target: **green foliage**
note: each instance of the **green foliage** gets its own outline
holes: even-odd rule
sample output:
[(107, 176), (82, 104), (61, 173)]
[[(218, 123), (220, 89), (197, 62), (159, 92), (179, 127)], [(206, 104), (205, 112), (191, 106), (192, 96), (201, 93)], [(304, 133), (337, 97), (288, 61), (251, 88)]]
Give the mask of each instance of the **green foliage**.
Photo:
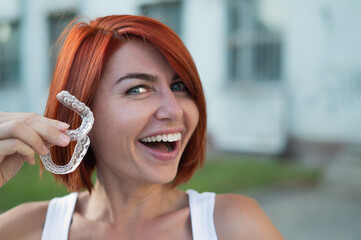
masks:
[(203, 168), (196, 172), (190, 181), (179, 187), (184, 190), (191, 188), (201, 192), (208, 191), (219, 193), (239, 192), (240, 190), (263, 187), (278, 184), (283, 184), (289, 182), (295, 182), (311, 184), (317, 182), (320, 175), (320, 171), (316, 169), (301, 167), (277, 159), (257, 157), (228, 156), (208, 157), (208, 161)]
[[(292, 181), (314, 182), (318, 179), (320, 172), (314, 169), (305, 168), (282, 162), (276, 159), (270, 159), (262, 157), (256, 158), (252, 157), (230, 156), (209, 156), (204, 167), (197, 172), (195, 174), (189, 183), (179, 187), (182, 189), (194, 189), (201, 192), (206, 191), (211, 191), (219, 193), (236, 192), (245, 189), (265, 186)], [(31, 166), (25, 163), (20, 172), (0, 189), (0, 213), (24, 202), (47, 200), (57, 196), (62, 196), (68, 193), (66, 188), (55, 183), (54, 178), (45, 169), (42, 177), (39, 173), (39, 164), (36, 166)]]
[(59, 196), (64, 196), (67, 192), (66, 188), (55, 183), (55, 181), (51, 174), (45, 170), (41, 176), (40, 173), (39, 164), (32, 166), (26, 163), (22, 167), (15, 177), (10, 180), (10, 181), (0, 188), (0, 213), (22, 203), (32, 201), (37, 201), (48, 200), (54, 197)]

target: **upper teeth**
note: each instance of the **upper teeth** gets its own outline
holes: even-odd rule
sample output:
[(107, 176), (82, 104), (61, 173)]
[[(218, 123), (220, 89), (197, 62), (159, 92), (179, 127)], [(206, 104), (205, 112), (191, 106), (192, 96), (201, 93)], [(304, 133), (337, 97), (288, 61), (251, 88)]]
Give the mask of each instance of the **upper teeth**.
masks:
[(173, 134), (166, 134), (153, 136), (147, 137), (145, 137), (139, 140), (142, 142), (162, 142), (160, 141), (167, 142), (172, 142), (177, 141), (181, 139), (181, 133), (175, 133)]

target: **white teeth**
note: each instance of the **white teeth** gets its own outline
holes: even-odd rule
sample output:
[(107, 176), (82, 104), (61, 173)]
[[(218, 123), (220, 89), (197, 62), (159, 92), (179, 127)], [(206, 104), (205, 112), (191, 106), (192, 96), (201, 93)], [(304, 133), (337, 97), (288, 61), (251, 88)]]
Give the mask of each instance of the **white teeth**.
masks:
[(173, 134), (168, 134), (167, 138), (168, 136), (168, 141), (171, 142), (173, 142)]
[(163, 134), (165, 135), (162, 135), (162, 141), (166, 142), (168, 139), (167, 140), (167, 135)]
[(160, 141), (167, 142), (172, 142), (179, 141), (181, 138), (181, 133), (176, 133), (172, 134), (166, 134), (153, 136), (149, 137), (145, 137), (139, 140), (142, 142), (162, 142)]

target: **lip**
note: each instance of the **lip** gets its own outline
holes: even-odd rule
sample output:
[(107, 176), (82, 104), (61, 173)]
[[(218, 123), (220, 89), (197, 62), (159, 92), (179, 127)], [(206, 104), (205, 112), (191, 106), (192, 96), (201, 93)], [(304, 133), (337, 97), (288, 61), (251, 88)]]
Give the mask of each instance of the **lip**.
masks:
[(173, 151), (171, 152), (163, 152), (152, 149), (143, 144), (139, 141), (136, 142), (137, 145), (143, 149), (148, 153), (154, 157), (155, 159), (166, 162), (172, 161), (176, 159), (179, 153), (180, 148), (180, 144), (181, 140), (174, 142), (175, 143), (175, 147)]

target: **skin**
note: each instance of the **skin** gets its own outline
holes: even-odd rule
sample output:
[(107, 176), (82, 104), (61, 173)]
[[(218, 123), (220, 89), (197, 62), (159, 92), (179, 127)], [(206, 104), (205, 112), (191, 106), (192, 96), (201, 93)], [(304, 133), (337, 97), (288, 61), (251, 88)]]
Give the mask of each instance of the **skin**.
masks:
[[(187, 193), (166, 185), (175, 177), (181, 155), (197, 124), (199, 117), (197, 108), (183, 84), (165, 59), (156, 49), (140, 40), (131, 39), (120, 46), (109, 60), (95, 97), (91, 106), (95, 119), (94, 125), (90, 135), (92, 147), (97, 160), (97, 179), (94, 190), (90, 196), (86, 191), (80, 194), (74, 213), (69, 235), (69, 239), (192, 239), (189, 204)], [(34, 114), (29, 124), (29, 115), (15, 115), (0, 113), (0, 166), (2, 172), (8, 172), (3, 179), (3, 183), (12, 177), (24, 161), (33, 164), (34, 151), (43, 154), (44, 140), (55, 145), (67, 145), (67, 141), (60, 142), (60, 137), (68, 126)], [(283, 239), (256, 202), (248, 197), (232, 194), (221, 194), (216, 197), (214, 219), (218, 239)], [(48, 202), (24, 203), (0, 216), (0, 235), (8, 239), (40, 239), (45, 219)], [(139, 143), (139, 139), (160, 132), (182, 132), (176, 156), (165, 160), (157, 158)], [(25, 133), (18, 131), (18, 126), (30, 129)], [(152, 81), (144, 79), (144, 74), (151, 76)], [(10, 162), (17, 167), (7, 167)], [(9, 146), (9, 141), (17, 143)], [(8, 125), (13, 126), (9, 131)]]

